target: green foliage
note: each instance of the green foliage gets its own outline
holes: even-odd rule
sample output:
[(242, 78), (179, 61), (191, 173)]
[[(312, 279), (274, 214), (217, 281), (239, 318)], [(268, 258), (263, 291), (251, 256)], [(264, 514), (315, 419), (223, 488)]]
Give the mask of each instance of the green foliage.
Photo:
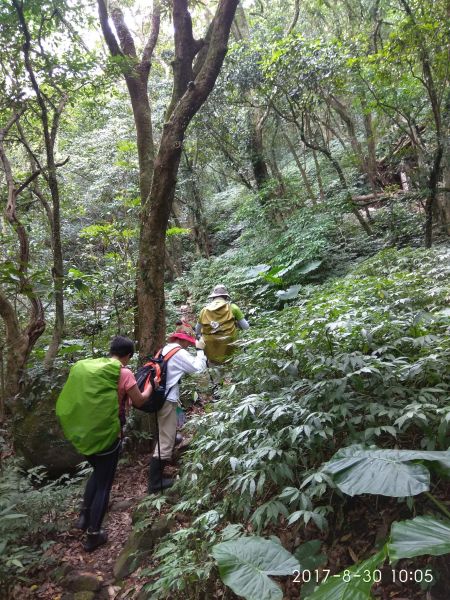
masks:
[(190, 229), (186, 228), (178, 227), (172, 227), (166, 230), (166, 236), (183, 235), (188, 234), (190, 233)]
[(82, 469), (75, 478), (65, 474), (57, 480), (48, 481), (44, 470), (40, 467), (31, 468), (24, 477), (17, 464), (11, 460), (5, 461), (0, 472), (0, 528), (2, 532), (2, 538), (0, 542), (0, 580), (7, 590), (9, 585), (20, 580), (27, 581), (27, 574), (45, 560), (42, 555), (51, 543), (47, 539), (65, 527), (63, 516), (68, 507), (73, 505), (74, 493), (78, 492), (79, 483), (86, 476), (86, 468)]
[(300, 564), (290, 553), (286, 551), (278, 540), (267, 540), (263, 538), (254, 536), (255, 537), (242, 537), (232, 541), (223, 542), (214, 546), (211, 552), (218, 565), (220, 576), (223, 582), (239, 596), (249, 600), (282, 600), (283, 596), (282, 591), (279, 586), (267, 576), (272, 575), (276, 576), (293, 575), (295, 570), (300, 570)]
[[(445, 450), (449, 445), (447, 397), (450, 389), (450, 349), (448, 335), (449, 317), (447, 309), (449, 289), (448, 249), (428, 251), (406, 248), (402, 250), (387, 249), (362, 262), (346, 276), (317, 285), (303, 285), (294, 304), (279, 311), (258, 309), (251, 328), (239, 343), (242, 350), (234, 359), (221, 392), (221, 399), (189, 424), (197, 434), (186, 456), (180, 484), (184, 500), (173, 507), (173, 513), (186, 512), (195, 520), (186, 539), (169, 537), (161, 545), (160, 573), (164, 573), (164, 585), (154, 582), (152, 589), (167, 593), (175, 584), (169, 584), (170, 567), (175, 564), (184, 565), (184, 553), (188, 550), (193, 561), (194, 539), (202, 539), (202, 552), (197, 554), (198, 566), (202, 565), (220, 533), (218, 527), (211, 524), (205, 537), (197, 522), (213, 512), (221, 515), (221, 522), (242, 522), (257, 533), (266, 533), (274, 526), (297, 527), (309, 523), (326, 530), (328, 517), (334, 509), (330, 490), (334, 487), (331, 476), (319, 467), (342, 446), (354, 443), (389, 448), (394, 442), (400, 449), (414, 447), (428, 451)], [(176, 577), (177, 593), (191, 585), (202, 586), (191, 563), (188, 575)], [(243, 293), (246, 287), (237, 287), (238, 273), (219, 278)], [(207, 296), (212, 278), (207, 283), (199, 277), (192, 286), (197, 290), (197, 280)], [(255, 261), (255, 276), (265, 268), (264, 263)], [(213, 260), (208, 276), (217, 264)]]
[(362, 494), (376, 494), (397, 497), (415, 496), (430, 489), (430, 474), (427, 467), (417, 461), (424, 461), (434, 463), (445, 473), (450, 474), (450, 452), (432, 452), (367, 448), (356, 445), (340, 449), (322, 468), (323, 472), (332, 476), (334, 482), (340, 491), (351, 496)]
[(394, 523), (391, 528), (391, 536), (388, 547), (390, 558), (395, 561), (404, 558), (411, 558), (424, 555), (428, 555), (437, 556), (450, 553), (450, 520), (442, 521), (430, 516), (420, 516), (411, 520)]

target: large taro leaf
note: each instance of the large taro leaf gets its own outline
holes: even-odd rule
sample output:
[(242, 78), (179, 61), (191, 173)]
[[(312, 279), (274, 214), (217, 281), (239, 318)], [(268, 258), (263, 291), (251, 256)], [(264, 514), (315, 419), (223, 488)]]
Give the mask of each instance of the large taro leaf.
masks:
[[(303, 571), (308, 571), (312, 572), (324, 565), (329, 561), (325, 554), (320, 553), (320, 549), (322, 545), (322, 540), (316, 539), (304, 543), (295, 550), (294, 555), (300, 562)], [(311, 577), (310, 581), (303, 581), (300, 592), (300, 598), (303, 600), (307, 598), (309, 594), (313, 591), (317, 584), (313, 577)]]
[(441, 452), (437, 451), (396, 450), (372, 448), (368, 449), (357, 444), (338, 451), (329, 462), (322, 466), (322, 470), (333, 477), (335, 483), (341, 491), (351, 496), (362, 494), (376, 494), (397, 497), (413, 496), (429, 490), (430, 480), (430, 475), (427, 467), (413, 461), (430, 461), (438, 464), (446, 473), (450, 473), (450, 451)]
[(260, 264), (249, 268), (246, 272), (246, 276), (249, 277), (254, 278), (270, 270), (270, 265), (264, 264)]
[(294, 557), (277, 542), (255, 536), (251, 537), (245, 537), (217, 544), (212, 549), (212, 554), (217, 562), (221, 579), (237, 595), (249, 600), (282, 600), (283, 594), (279, 586), (269, 578), (269, 575), (288, 575), (292, 576), (295, 570), (300, 571), (299, 561)]
[(391, 532), (391, 537), (388, 547), (389, 556), (392, 560), (396, 560), (404, 558), (410, 558), (423, 555), (431, 555), (435, 556), (450, 553), (450, 520), (442, 521), (430, 516), (420, 516), (411, 520), (396, 522), (392, 525)]
[(314, 260), (316, 261), (311, 261), (305, 264), (304, 266), (297, 270), (298, 275), (299, 274), (307, 274), (319, 268), (323, 262), (322, 260)]
[(307, 596), (306, 600), (371, 600), (373, 597), (370, 591), (374, 583), (373, 573), (384, 561), (386, 557), (386, 547), (384, 547), (379, 552), (370, 558), (351, 567), (335, 576), (331, 575), (310, 595)]
[(294, 298), (299, 295), (298, 294), (302, 286), (300, 285), (295, 285), (290, 287), (286, 290), (277, 290), (276, 295), (280, 301), (286, 301)]

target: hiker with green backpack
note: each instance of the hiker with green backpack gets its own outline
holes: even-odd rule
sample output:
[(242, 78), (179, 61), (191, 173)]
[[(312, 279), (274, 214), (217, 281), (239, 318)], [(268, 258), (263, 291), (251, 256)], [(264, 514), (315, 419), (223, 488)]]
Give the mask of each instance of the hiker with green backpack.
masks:
[(245, 330), (249, 329), (249, 325), (242, 312), (236, 304), (232, 303), (229, 293), (224, 285), (216, 285), (209, 296), (210, 302), (201, 310), (195, 330), (197, 335), (201, 334), (205, 342), (205, 353), (210, 364), (221, 365), (232, 354), (234, 350), (233, 342), (237, 339), (238, 329)]
[(84, 548), (88, 553), (107, 542), (107, 534), (100, 528), (108, 506), (110, 494), (117, 466), (121, 444), (122, 428), (125, 422), (128, 397), (134, 406), (139, 407), (145, 403), (151, 393), (151, 387), (141, 393), (138, 388), (134, 374), (126, 367), (134, 353), (134, 344), (128, 337), (117, 336), (111, 342), (109, 358), (97, 358), (80, 360), (72, 366), (67, 380), (56, 403), (56, 412), (66, 437), (91, 465), (93, 472), (86, 485), (81, 512), (75, 527), (85, 531), (87, 536)]

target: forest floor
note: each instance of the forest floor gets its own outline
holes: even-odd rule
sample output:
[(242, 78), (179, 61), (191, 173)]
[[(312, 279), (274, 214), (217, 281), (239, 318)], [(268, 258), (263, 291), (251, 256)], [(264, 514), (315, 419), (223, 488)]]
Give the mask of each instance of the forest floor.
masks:
[[(150, 580), (141, 576), (142, 568), (122, 580), (119, 586), (115, 580), (113, 570), (116, 560), (123, 548), (132, 529), (132, 515), (146, 494), (147, 482), (147, 468), (151, 453), (143, 453), (136, 455), (125, 455), (120, 462), (111, 494), (110, 507), (105, 520), (105, 528), (109, 535), (108, 543), (91, 554), (85, 553), (82, 546), (83, 532), (70, 528), (56, 536), (46, 554), (42, 569), (34, 574), (34, 585), (16, 586), (10, 599), (71, 600), (117, 600), (138, 598), (140, 589)], [(385, 538), (391, 522), (403, 517), (404, 508), (391, 499), (382, 499), (377, 503), (371, 497), (354, 499), (338, 520), (342, 519), (323, 538), (322, 552), (326, 554), (328, 561), (326, 566), (332, 574), (338, 573), (369, 553), (375, 541)], [(445, 592), (430, 594), (412, 581), (405, 583), (392, 583), (390, 564), (382, 568), (382, 584), (374, 586), (373, 593), (376, 600), (448, 600), (450, 596)], [(73, 573), (101, 581), (95, 595), (81, 595), (56, 583), (58, 573), (66, 579)], [(280, 582), (284, 590), (283, 600), (300, 600), (301, 585), (292, 579), (283, 578)], [(293, 530), (281, 527), (274, 530), (284, 544), (292, 543)], [(425, 560), (413, 565), (411, 561), (396, 566), (397, 571), (428, 568)], [(306, 527), (306, 538), (323, 536), (317, 530), (311, 531)], [(68, 522), (74, 522), (77, 515), (73, 512), (66, 515)], [(176, 475), (177, 467), (169, 467), (170, 475)], [(211, 600), (223, 597), (219, 591)], [(229, 592), (226, 598), (238, 598)]]
[[(133, 525), (133, 515), (142, 500), (147, 496), (148, 470), (151, 454), (149, 447), (148, 451), (125, 450), (119, 461), (114, 483), (112, 487), (109, 507), (103, 525), (108, 535), (108, 542), (90, 554), (83, 550), (84, 533), (72, 526), (79, 515), (75, 512), (67, 512), (63, 517), (68, 523), (67, 529), (48, 540), (51, 544), (43, 557), (42, 568), (30, 574), (31, 584), (26, 585), (18, 584), (6, 600), (118, 600), (136, 597), (149, 578), (141, 577), (141, 567), (125, 578), (117, 585), (114, 575), (114, 566), (130, 535)], [(73, 580), (81, 577), (85, 579), (100, 582), (94, 595), (81, 596), (82, 592), (77, 593)], [(169, 477), (176, 477), (178, 470), (175, 460), (187, 445), (187, 437), (174, 452), (174, 464), (166, 466), (165, 475)], [(199, 402), (188, 410), (190, 414), (203, 412), (203, 403)], [(155, 520), (164, 516), (155, 510)], [(71, 589), (59, 583), (60, 580), (66, 582)]]
[[(147, 494), (147, 471), (150, 458), (150, 448), (144, 452), (126, 450), (120, 461), (111, 493), (109, 510), (105, 518), (104, 527), (108, 533), (108, 543), (89, 554), (84, 551), (82, 545), (84, 533), (70, 526), (77, 518), (76, 512), (69, 512), (65, 515), (68, 525), (67, 529), (56, 535), (45, 554), (41, 569), (31, 574), (32, 584), (16, 586), (8, 600), (144, 600), (148, 595), (138, 593), (151, 578), (142, 576), (142, 566), (119, 582), (114, 577), (114, 566), (133, 529), (133, 514)], [(321, 539), (323, 543), (321, 551), (327, 558), (326, 568), (332, 577), (373, 553), (373, 548), (381, 545), (385, 540), (392, 522), (411, 517), (410, 512), (404, 503), (398, 503), (396, 499), (380, 497), (375, 500), (372, 496), (359, 496), (339, 506), (330, 521), (330, 531), (321, 533), (312, 525), (297, 528), (287, 527), (285, 523), (278, 522), (271, 533), (278, 536), (285, 547), (290, 548), (312, 539)], [(392, 581), (392, 564), (381, 567), (382, 581), (374, 586), (372, 592), (375, 600), (450, 600), (447, 584), (450, 579), (450, 560), (440, 556), (438, 567), (446, 576), (430, 591), (422, 588), (410, 578), (402, 583)], [(436, 566), (435, 559), (422, 557), (414, 560), (400, 561), (395, 567), (396, 572), (410, 573)], [(292, 578), (279, 578), (284, 600), (300, 600), (302, 584)], [(76, 587), (69, 585), (74, 576), (88, 578), (94, 582), (96, 592), (76, 592)], [(193, 413), (203, 413), (205, 404), (211, 401), (211, 396), (203, 396), (187, 412), (188, 419)], [(229, 589), (225, 594), (219, 586), (209, 600), (238, 598)], [(450, 483), (438, 499), (444, 502), (450, 497)], [(148, 515), (157, 520), (163, 516), (168, 507), (159, 512), (153, 508), (154, 514)], [(167, 468), (167, 475), (176, 476), (178, 469), (176, 464)], [(146, 571), (155, 566), (150, 555), (145, 562)], [(175, 527), (184, 527), (182, 514)], [(418, 501), (415, 510), (421, 513), (423, 508)]]
[[(121, 588), (115, 585), (113, 569), (116, 560), (124, 546), (132, 528), (132, 513), (146, 494), (147, 486), (147, 469), (150, 458), (150, 453), (140, 455), (138, 459), (122, 460), (119, 464), (111, 494), (110, 507), (104, 522), (104, 527), (108, 534), (108, 543), (89, 554), (85, 552), (82, 545), (84, 535), (82, 531), (71, 528), (57, 535), (53, 543), (46, 552), (42, 570), (34, 574), (34, 580), (42, 582), (27, 587), (17, 586), (14, 591), (14, 599), (38, 598), (44, 600), (65, 600), (74, 596), (65, 591), (63, 587), (54, 582), (55, 564), (62, 575), (70, 571), (88, 573), (102, 580), (101, 588), (95, 597), (100, 599), (119, 598), (118, 594)], [(67, 522), (74, 522), (78, 516), (74, 513), (67, 513)], [(144, 584), (138, 583), (136, 590)]]

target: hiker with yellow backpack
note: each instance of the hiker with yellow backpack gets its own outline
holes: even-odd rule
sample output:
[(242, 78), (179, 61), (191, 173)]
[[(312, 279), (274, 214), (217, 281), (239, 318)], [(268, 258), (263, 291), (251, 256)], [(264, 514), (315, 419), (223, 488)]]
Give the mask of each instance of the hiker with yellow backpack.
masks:
[(210, 364), (217, 365), (222, 365), (226, 359), (230, 357), (234, 350), (233, 342), (237, 339), (238, 333), (238, 329), (245, 330), (249, 329), (249, 325), (242, 312), (236, 304), (232, 303), (229, 293), (224, 285), (216, 285), (209, 297), (210, 302), (201, 310), (195, 330), (197, 335), (201, 335), (205, 343), (205, 353)]

